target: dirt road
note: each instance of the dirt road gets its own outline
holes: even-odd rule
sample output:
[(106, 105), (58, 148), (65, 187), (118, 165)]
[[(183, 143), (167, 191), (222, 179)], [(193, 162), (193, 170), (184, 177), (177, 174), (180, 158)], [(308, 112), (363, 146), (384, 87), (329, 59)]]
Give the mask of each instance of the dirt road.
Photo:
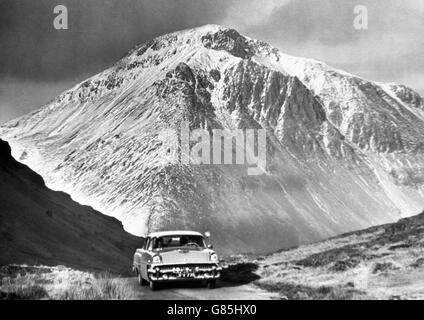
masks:
[(137, 278), (125, 278), (138, 294), (138, 298), (144, 300), (174, 300), (178, 299), (185, 300), (212, 300), (216, 299), (225, 300), (260, 300), (279, 299), (278, 294), (268, 292), (257, 288), (253, 285), (249, 284), (236, 286), (235, 285), (223, 282), (218, 282), (216, 288), (212, 290), (195, 283), (182, 283), (168, 284), (156, 291), (151, 291), (148, 286), (142, 287), (137, 283)]

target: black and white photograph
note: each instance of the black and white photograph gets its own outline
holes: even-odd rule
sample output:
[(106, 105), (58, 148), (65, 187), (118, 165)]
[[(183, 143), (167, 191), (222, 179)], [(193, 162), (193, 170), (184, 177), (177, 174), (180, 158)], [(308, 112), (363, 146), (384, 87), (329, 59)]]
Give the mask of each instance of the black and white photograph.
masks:
[[(265, 300), (283, 307), (286, 300), (424, 300), (424, 0), (0, 0), (0, 300), (154, 300), (169, 301), (160, 313), (188, 318), (255, 315), (261, 307), (254, 301)], [(181, 300), (217, 301), (211, 307), (186, 307)]]

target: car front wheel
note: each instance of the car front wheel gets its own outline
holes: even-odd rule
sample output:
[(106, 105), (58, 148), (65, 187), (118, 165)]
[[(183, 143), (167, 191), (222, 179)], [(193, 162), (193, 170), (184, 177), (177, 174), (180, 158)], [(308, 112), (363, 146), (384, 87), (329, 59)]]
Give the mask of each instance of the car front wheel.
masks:
[(140, 286), (144, 286), (147, 285), (147, 281), (143, 279), (143, 278), (140, 272), (137, 272), (138, 282)]

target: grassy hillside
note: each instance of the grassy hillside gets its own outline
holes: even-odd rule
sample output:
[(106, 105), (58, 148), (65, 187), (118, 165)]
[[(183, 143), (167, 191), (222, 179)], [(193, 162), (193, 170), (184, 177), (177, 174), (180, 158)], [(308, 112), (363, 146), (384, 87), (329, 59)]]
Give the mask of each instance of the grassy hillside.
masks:
[(42, 178), (27, 167), (13, 159), (8, 143), (0, 140), (0, 265), (15, 263), (54, 265), (63, 265), (86, 270), (108, 270), (115, 273), (125, 274), (129, 273), (132, 262), (132, 256), (135, 249), (140, 246), (143, 240), (126, 233), (118, 220), (104, 215), (87, 206), (83, 206), (75, 202), (66, 194), (50, 190), (46, 187)]
[(256, 285), (273, 292), (279, 292), (282, 298), (286, 299), (424, 299), (424, 212), (416, 216), (403, 219), (395, 223), (375, 227), (362, 231), (354, 232), (313, 244), (282, 251), (265, 257), (238, 257), (233, 262), (233, 269), (242, 270), (246, 269)]
[(0, 300), (11, 300), (24, 299), (28, 300), (49, 299), (72, 300), (130, 300), (135, 299), (136, 293), (133, 286), (129, 285), (126, 280), (112, 275), (108, 273), (92, 273), (75, 270), (61, 266), (54, 267), (38, 266), (14, 265), (0, 267)]

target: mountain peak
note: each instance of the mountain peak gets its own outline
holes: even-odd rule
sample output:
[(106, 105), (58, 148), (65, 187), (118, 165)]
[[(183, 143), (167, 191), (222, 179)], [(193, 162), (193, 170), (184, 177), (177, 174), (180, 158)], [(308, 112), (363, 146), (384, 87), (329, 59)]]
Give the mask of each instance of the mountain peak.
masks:
[(208, 24), (195, 28), (182, 30), (157, 37), (152, 40), (142, 44), (130, 51), (130, 54), (137, 50), (139, 56), (142, 51), (144, 53), (148, 48), (152, 48), (154, 50), (163, 49), (169, 46), (172, 47), (190, 46), (191, 47), (202, 46), (208, 49), (223, 50), (227, 50), (229, 53), (246, 58), (245, 53), (252, 50), (249, 45), (253, 46), (253, 41), (242, 35), (237, 30), (214, 24)]

